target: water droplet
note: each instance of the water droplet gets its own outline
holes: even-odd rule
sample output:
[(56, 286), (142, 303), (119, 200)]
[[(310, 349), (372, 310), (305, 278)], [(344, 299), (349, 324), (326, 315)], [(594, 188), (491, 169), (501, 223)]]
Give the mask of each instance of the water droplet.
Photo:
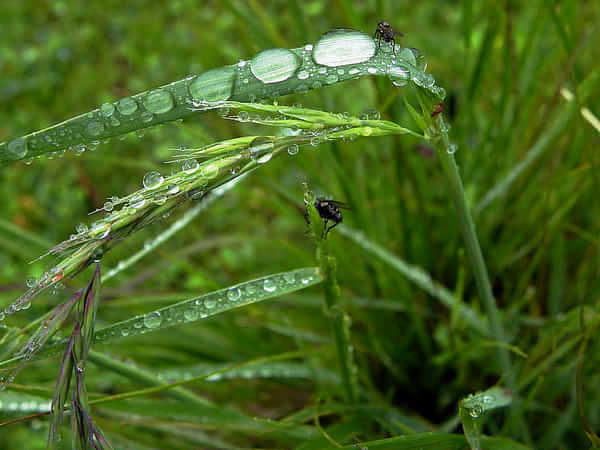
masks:
[(142, 111), (141, 117), (142, 121), (146, 123), (150, 122), (153, 120), (154, 116), (151, 111), (144, 111), (143, 113)]
[(143, 320), (144, 324), (147, 328), (156, 328), (160, 326), (162, 322), (162, 318), (160, 312), (156, 311), (145, 315)]
[(131, 115), (137, 110), (138, 106), (136, 102), (133, 98), (128, 97), (121, 99), (117, 104), (117, 110), (123, 115)]
[(187, 321), (193, 321), (197, 320), (199, 314), (197, 309), (195, 308), (190, 308), (184, 311), (184, 319)]
[(311, 146), (317, 146), (319, 145), (321, 141), (319, 137), (317, 136), (315, 136), (311, 138), (310, 143)]
[(248, 295), (254, 295), (256, 292), (256, 286), (253, 284), (248, 284), (245, 288), (245, 293)]
[(86, 129), (87, 129), (87, 133), (91, 136), (99, 136), (104, 130), (104, 125), (100, 122), (96, 121), (92, 121), (90, 122), (89, 122)]
[(287, 151), (289, 155), (296, 155), (299, 151), (299, 147), (297, 144), (293, 144), (288, 147)]
[(263, 289), (267, 292), (271, 293), (275, 291), (277, 288), (277, 287), (274, 281), (270, 279), (266, 279), (263, 283)]
[(23, 158), (27, 154), (28, 150), (27, 142), (26, 142), (25, 138), (18, 138), (8, 143), (7, 148), (8, 153), (12, 158), (17, 159)]
[(482, 414), (483, 410), (481, 406), (480, 405), (476, 405), (471, 408), (470, 407), (469, 413), (472, 418), (478, 418)]
[(301, 283), (304, 285), (305, 285), (309, 284), (312, 280), (313, 279), (312, 276), (307, 276), (309, 277), (304, 277), (301, 279)]
[(157, 89), (150, 92), (143, 98), (143, 103), (144, 107), (153, 113), (160, 114), (165, 113), (171, 110), (174, 105), (174, 101), (172, 95), (167, 91), (163, 89)]
[(297, 75), (297, 78), (301, 80), (307, 79), (309, 76), (309, 72), (305, 70), (300, 70)]
[(387, 73), (390, 78), (395, 86), (404, 86), (407, 82), (410, 77), (410, 72), (408, 68), (402, 65), (398, 66), (393, 66), (388, 69)]
[(129, 202), (129, 206), (136, 209), (142, 208), (145, 204), (145, 199), (142, 194), (137, 194), (131, 198)]
[(306, 51), (312, 51), (313, 49), (313, 45), (311, 44), (307, 44), (307, 46), (306, 44), (304, 48), (305, 50)]
[(315, 196), (313, 192), (309, 190), (306, 190), (303, 195), (303, 199), (305, 204), (313, 204), (315, 200)]
[(435, 80), (433, 76), (429, 74), (421, 72), (417, 72), (419, 73), (414, 74), (412, 78), (412, 81), (417, 85), (424, 88), (430, 88), (434, 86), (435, 84)]
[(320, 40), (316, 43), (312, 54), (314, 61), (318, 64), (330, 67), (335, 67), (365, 62), (375, 55), (376, 49), (375, 43), (371, 37), (364, 33), (351, 30), (335, 30), (322, 36)]
[(150, 190), (156, 189), (161, 186), (165, 178), (157, 171), (151, 171), (146, 174), (143, 178), (143, 185), (145, 189)]
[(457, 148), (457, 144), (453, 142), (451, 142), (447, 150), (448, 154), (454, 154), (456, 152)]
[(337, 74), (333, 73), (329, 73), (331, 74), (328, 74), (325, 80), (327, 84), (332, 84), (337, 82), (339, 78), (338, 78)]
[(217, 303), (216, 299), (212, 298), (209, 297), (204, 300), (204, 307), (207, 309), (211, 309), (215, 307)]
[(488, 404), (492, 403), (494, 401), (494, 397), (491, 395), (484, 395), (482, 398), (483, 403)]
[(260, 164), (268, 162), (271, 158), (274, 145), (272, 140), (265, 137), (259, 136), (252, 141), (250, 149), (250, 157), (255, 161)]
[(88, 230), (87, 224), (81, 223), (76, 226), (76, 232), (79, 234), (83, 234), (87, 232)]
[(295, 273), (291, 272), (288, 272), (283, 275), (283, 279), (284, 279), (286, 283), (290, 284), (294, 284), (296, 280), (296, 276)]
[(111, 228), (111, 224), (109, 223), (99, 223), (101, 224), (94, 225), (90, 230), (90, 236), (94, 238), (95, 239), (103, 239), (109, 235)]
[(277, 49), (269, 49), (261, 52), (252, 59), (250, 63), (250, 68), (254, 76), (261, 81), (266, 84), (274, 83), (286, 80), (294, 74), (299, 66), (300, 61), (298, 56), (293, 52), (287, 49), (275, 48)]
[(115, 106), (113, 104), (109, 103), (105, 103), (101, 105), (100, 110), (102, 116), (107, 117), (107, 118), (112, 116), (115, 110)]
[(120, 333), (124, 337), (128, 336), (130, 333), (130, 329), (128, 328), (123, 328)]
[(28, 288), (32, 288), (36, 286), (37, 284), (37, 279), (34, 277), (28, 277), (25, 282), (25, 283)]
[(174, 183), (173, 184), (169, 184), (167, 187), (167, 194), (170, 195), (174, 195), (178, 193), (179, 193), (180, 189), (179, 185), (178, 185)]
[(227, 297), (229, 300), (234, 302), (239, 300), (241, 296), (241, 290), (238, 288), (232, 288), (227, 291)]
[(188, 89), (193, 99), (197, 101), (205, 101), (212, 102), (228, 100), (231, 96), (236, 72), (234, 67), (228, 66), (222, 68), (211, 70), (204, 73), (195, 78), (190, 84)]
[(198, 170), (200, 166), (197, 160), (193, 159), (189, 160), (185, 160), (182, 166), (182, 171), (186, 173), (186, 174), (190, 174), (193, 173)]
[(427, 66), (427, 62), (425, 57), (423, 53), (419, 50), (415, 48), (411, 48), (407, 49), (412, 53), (413, 56), (415, 61), (415, 65), (419, 70), (424, 71), (426, 70)]

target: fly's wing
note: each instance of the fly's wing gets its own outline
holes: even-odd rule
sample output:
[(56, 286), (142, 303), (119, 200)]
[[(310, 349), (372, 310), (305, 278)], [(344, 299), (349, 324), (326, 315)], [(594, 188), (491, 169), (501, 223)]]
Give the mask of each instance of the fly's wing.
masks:
[(341, 209), (351, 210), (349, 209), (351, 209), (346, 203), (333, 200), (327, 200), (327, 202)]

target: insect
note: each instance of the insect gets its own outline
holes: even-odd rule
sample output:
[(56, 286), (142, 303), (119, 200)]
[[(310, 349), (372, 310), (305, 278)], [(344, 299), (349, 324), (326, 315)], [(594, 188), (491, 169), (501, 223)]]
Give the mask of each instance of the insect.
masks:
[[(343, 221), (343, 218), (340, 209), (349, 209), (346, 204), (338, 201), (325, 199), (326, 198), (318, 198), (314, 201), (314, 205), (319, 215), (324, 221), (323, 235), (326, 237), (329, 231)], [(329, 221), (333, 222), (333, 225), (327, 227)]]
[(377, 26), (376, 30), (374, 34), (374, 39), (377, 39), (377, 48), (379, 49), (382, 40), (387, 43), (392, 43), (392, 50), (395, 55), (395, 37), (402, 37), (403, 33), (393, 30), (392, 26), (388, 22), (380, 21)]

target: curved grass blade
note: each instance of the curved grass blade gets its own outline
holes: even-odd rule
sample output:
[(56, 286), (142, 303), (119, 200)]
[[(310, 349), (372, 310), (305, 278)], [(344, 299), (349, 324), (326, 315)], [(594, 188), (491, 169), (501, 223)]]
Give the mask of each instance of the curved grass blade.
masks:
[(479, 450), (483, 448), (481, 444), (482, 435), (481, 430), (481, 423), (484, 414), (493, 409), (509, 405), (512, 401), (512, 393), (505, 389), (498, 387), (493, 387), (485, 391), (470, 395), (459, 402), (459, 414), (463, 427), (464, 434), (473, 450)]
[(292, 292), (320, 283), (323, 279), (318, 269), (313, 267), (294, 270), (266, 276), (216, 291), (171, 305), (112, 325), (97, 331), (94, 342), (99, 342), (143, 334), (176, 325), (193, 322), (246, 305), (262, 301)]
[(0, 144), (0, 162), (36, 157), (44, 154), (87, 145), (96, 145), (101, 141), (133, 131), (184, 118), (200, 112), (192, 106), (200, 102), (218, 102), (225, 101), (254, 102), (260, 99), (276, 98), (291, 93), (303, 93), (329, 85), (370, 75), (381, 75), (390, 78), (395, 85), (402, 86), (410, 81), (443, 100), (445, 91), (436, 85), (434, 77), (424, 72), (425, 64), (422, 53), (416, 49), (404, 48), (393, 51), (388, 44), (377, 46), (374, 40), (366, 34), (355, 30), (337, 30), (323, 35), (315, 44), (293, 49), (276, 48), (262, 51), (250, 60), (210, 70), (199, 75), (193, 75), (178, 81), (110, 103), (106, 103), (98, 108), (55, 125)]
[[(318, 269), (314, 267), (308, 267), (270, 275), (186, 300), (174, 304), (112, 325), (99, 330), (95, 333), (94, 342), (100, 342), (134, 336), (185, 323), (193, 322), (246, 305), (259, 302), (303, 289), (321, 282), (323, 278)], [(67, 341), (63, 341), (47, 347), (29, 359), (35, 359), (60, 353)], [(9, 365), (20, 361), (23, 357), (17, 356), (0, 364), (0, 366)]]

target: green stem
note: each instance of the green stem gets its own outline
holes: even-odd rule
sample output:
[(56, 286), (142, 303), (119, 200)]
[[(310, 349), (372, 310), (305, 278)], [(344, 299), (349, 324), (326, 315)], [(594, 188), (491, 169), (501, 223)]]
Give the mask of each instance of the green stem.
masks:
[[(473, 269), (478, 291), (488, 318), (492, 335), (500, 343), (506, 343), (504, 330), (492, 291), (486, 267), (470, 212), (468, 206), (463, 186), (453, 153), (453, 147), (450, 142), (442, 114), (439, 114), (436, 119), (436, 124), (441, 138), (435, 141), (442, 167), (448, 181), (455, 206), (459, 219), (468, 257)], [(498, 346), (497, 350), (502, 370), (506, 377), (508, 385), (512, 388), (514, 384), (514, 379), (509, 352), (505, 346)]]
[(317, 245), (317, 259), (321, 273), (324, 278), (323, 285), (325, 301), (325, 312), (330, 322), (333, 331), (340, 368), (346, 394), (346, 398), (349, 403), (355, 403), (358, 398), (358, 388), (356, 378), (356, 370), (353, 359), (352, 352), (353, 347), (350, 341), (350, 319), (343, 309), (341, 302), (341, 294), (336, 275), (336, 259), (330, 252), (329, 242), (323, 234), (323, 223), (313, 204), (314, 197), (312, 193), (304, 198), (310, 197), (307, 207), (313, 236)]

